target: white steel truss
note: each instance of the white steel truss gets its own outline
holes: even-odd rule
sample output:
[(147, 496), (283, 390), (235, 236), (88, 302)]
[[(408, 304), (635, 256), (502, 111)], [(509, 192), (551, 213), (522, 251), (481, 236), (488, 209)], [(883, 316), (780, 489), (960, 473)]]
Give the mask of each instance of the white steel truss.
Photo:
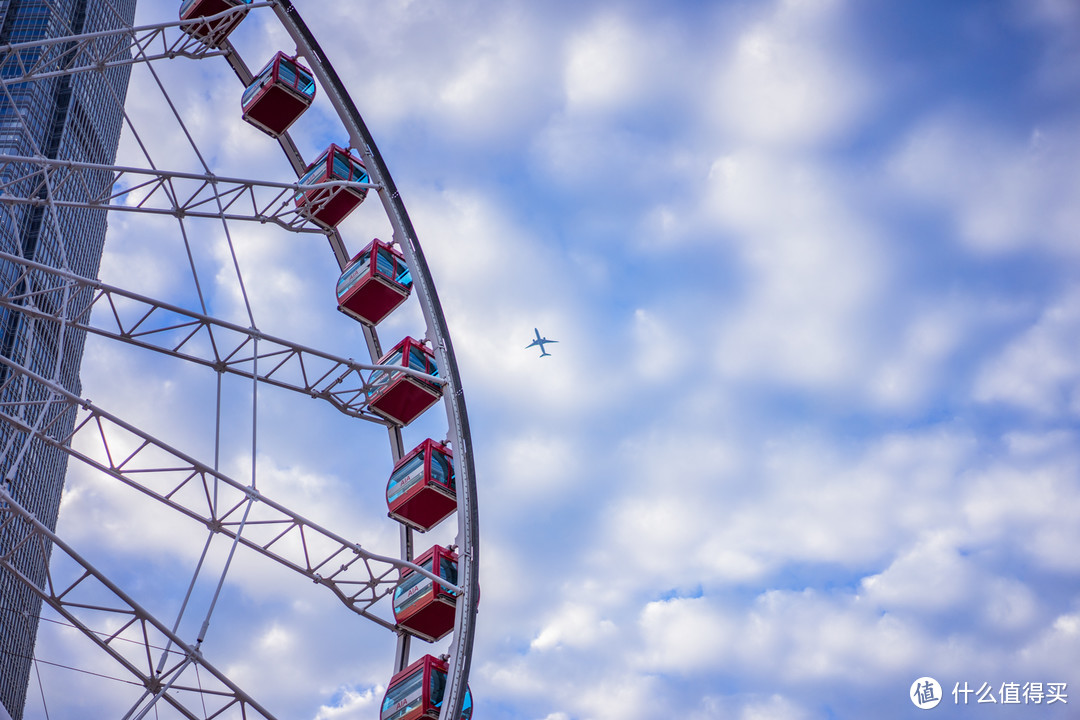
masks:
[(230, 50), (218, 47), (214, 29), (218, 22), (232, 15), (245, 13), (253, 8), (271, 6), (270, 2), (260, 2), (227, 10), (216, 15), (185, 21), (178, 21), (56, 38), (0, 45), (0, 86), (13, 85), (83, 72), (103, 72), (108, 69), (130, 64), (177, 58), (203, 59), (227, 54)]
[[(127, 717), (144, 717), (157, 701), (164, 701), (189, 720), (205, 720), (239, 712), (240, 717), (274, 720), (274, 716), (205, 659), (198, 648), (188, 644), (110, 581), (17, 502), (5, 487), (0, 487), (0, 535), (6, 539), (0, 554), (0, 567), (14, 574), (68, 623), (80, 631), (134, 677), (145, 690)], [(38, 584), (21, 572), (12, 560), (16, 553), (29, 554), (48, 568), (44, 583)], [(50, 554), (61, 553), (79, 569), (76, 577), (57, 577), (50, 561)], [(100, 631), (102, 617), (114, 620), (108, 632)]]
[[(0, 251), (0, 260), (21, 266), (22, 270), (8, 288), (0, 288), (0, 308), (8, 308), (43, 321), (51, 321), (225, 372), (252, 379), (326, 401), (346, 415), (385, 425), (390, 423), (367, 409), (372, 392), (393, 373), (406, 374), (441, 386), (445, 380), (399, 365), (365, 364), (189, 310)], [(90, 297), (83, 310), (74, 312), (70, 309), (77, 299)]]
[[(0, 202), (19, 205), (84, 208), (231, 221), (245, 221), (275, 224), (294, 232), (327, 234), (327, 230), (309, 219), (330, 200), (330, 195), (300, 207), (295, 200), (301, 193), (321, 188), (350, 188), (366, 192), (379, 186), (368, 183), (341, 181), (307, 184), (277, 182), (216, 176), (204, 173), (175, 172), (12, 155), (0, 155)], [(114, 184), (102, 191), (95, 191), (103, 174), (116, 178)]]
[[(53, 383), (0, 356), (0, 364), (9, 370), (0, 392), (22, 379), (45, 389), (40, 401), (0, 403), (0, 420), (30, 437), (40, 440), (135, 489), (208, 528), (326, 587), (353, 611), (391, 630), (395, 624), (371, 612), (372, 607), (394, 590), (400, 569), (412, 568), (458, 594), (461, 589), (410, 562), (371, 552), (263, 495), (252, 486), (237, 481)], [(34, 404), (64, 408), (42, 427), (32, 426), (24, 417)], [(65, 413), (79, 414), (73, 430), (65, 435), (56, 431)]]

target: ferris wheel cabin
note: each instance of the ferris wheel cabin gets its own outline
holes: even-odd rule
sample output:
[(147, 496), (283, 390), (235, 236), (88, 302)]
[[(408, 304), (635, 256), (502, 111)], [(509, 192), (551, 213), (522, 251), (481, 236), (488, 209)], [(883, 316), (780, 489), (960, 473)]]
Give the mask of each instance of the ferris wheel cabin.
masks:
[(421, 532), (425, 532), (436, 526), (456, 510), (457, 502), (454, 469), (451, 451), (443, 445), (429, 438), (421, 443), (395, 465), (387, 486), (387, 500), (390, 517)]
[[(368, 188), (338, 187), (309, 188), (299, 191), (296, 196), (296, 204), (300, 212), (321, 226), (330, 229), (334, 228), (366, 198)], [(340, 181), (362, 183), (371, 182), (361, 159), (335, 144), (331, 144), (307, 169), (298, 182), (302, 185), (312, 185)]]
[[(439, 400), (442, 392), (440, 384), (399, 371), (387, 370), (376, 370), (371, 377), (371, 383), (374, 387), (368, 405), (373, 412), (398, 425), (406, 426)], [(402, 366), (437, 378), (438, 373), (433, 354), (424, 344), (410, 337), (406, 337), (378, 361), (378, 365)]]
[[(395, 621), (408, 632), (429, 642), (433, 642), (446, 636), (453, 628), (456, 609), (456, 595), (430, 578), (410, 569), (406, 569), (394, 593), (393, 605)], [(452, 584), (457, 584), (458, 564), (458, 555), (447, 548), (435, 545), (416, 559), (414, 563)]]
[[(438, 718), (444, 696), (448, 669), (447, 663), (431, 655), (425, 655), (404, 670), (394, 675), (390, 682), (383, 701), (380, 720), (418, 720), (422, 718)], [(471, 693), (467, 687), (459, 720), (471, 720), (473, 712)]]
[(259, 73), (254, 80), (244, 91), (241, 101), (244, 120), (273, 137), (277, 137), (286, 131), (313, 102), (316, 88), (312, 73), (295, 59), (279, 51), (270, 62)]
[[(243, 19), (247, 11), (245, 11), (233, 13), (223, 18), (188, 25), (183, 27), (184, 31), (208, 45), (216, 48)], [(213, 16), (236, 7), (251, 4), (252, 0), (184, 0), (180, 8), (180, 19), (186, 21)]]
[(408, 298), (412, 287), (412, 278), (403, 256), (386, 243), (376, 239), (350, 260), (337, 283), (338, 310), (368, 325), (376, 325)]

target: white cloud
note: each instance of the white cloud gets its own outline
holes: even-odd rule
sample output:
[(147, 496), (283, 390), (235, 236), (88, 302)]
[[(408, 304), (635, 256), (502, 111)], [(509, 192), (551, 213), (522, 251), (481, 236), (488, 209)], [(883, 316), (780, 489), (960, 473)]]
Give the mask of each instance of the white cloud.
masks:
[(942, 366), (962, 343), (970, 322), (966, 308), (936, 308), (913, 316), (906, 327), (896, 329), (894, 337), (900, 347), (885, 350), (886, 356), (875, 371), (868, 388), (870, 398), (881, 406), (891, 409), (902, 409), (919, 407), (929, 400), (941, 381)]
[(902, 187), (929, 206), (943, 209), (964, 246), (983, 254), (998, 254), (1032, 248), (1068, 255), (1074, 254), (1073, 230), (1080, 221), (1077, 200), (1080, 196), (1080, 185), (1073, 171), (1080, 153), (1071, 125), (1034, 126), (1023, 135), (1004, 133), (978, 118), (955, 112), (930, 119), (915, 128), (893, 158), (891, 171)]
[(773, 695), (767, 699), (749, 703), (741, 710), (740, 720), (800, 720), (809, 717), (807, 711), (791, 701), (779, 695)]
[[(957, 505), (950, 505), (952, 480), (970, 461), (973, 444), (964, 434), (943, 432), (885, 437), (853, 457), (822, 445), (813, 437), (789, 441), (772, 440), (748, 447), (739, 438), (735, 421), (730, 445), (717, 439), (724, 433), (656, 434), (627, 442), (629, 474), (624, 476), (624, 496), (608, 499), (612, 508), (603, 513), (602, 536), (606, 545), (594, 552), (594, 563), (607, 564), (610, 557), (623, 557), (641, 578), (658, 587), (692, 587), (697, 583), (725, 585), (758, 582), (792, 563), (836, 563), (851, 567), (879, 561), (892, 545), (953, 519)], [(939, 504), (924, 500), (945, 495)]]
[(1064, 679), (1065, 669), (1075, 667), (1080, 658), (1078, 638), (1080, 638), (1080, 614), (1070, 611), (1054, 618), (1022, 650), (1020, 654), (1022, 658), (1034, 672), (1038, 672), (1047, 677), (1047, 682), (1069, 682)]
[(678, 83), (678, 78), (663, 70), (686, 66), (679, 60), (681, 53), (674, 37), (656, 24), (646, 28), (626, 17), (610, 11), (593, 19), (586, 29), (570, 37), (566, 45), (563, 77), (567, 113), (571, 115), (599, 113), (625, 110), (637, 105), (647, 96), (655, 97), (672, 84)]
[(1032, 590), (1021, 582), (1011, 579), (999, 578), (990, 582), (986, 593), (988, 600), (985, 610), (985, 622), (992, 628), (1008, 630), (1026, 630), (1036, 620), (1039, 607), (1038, 599)]
[(883, 573), (862, 579), (862, 586), (868, 599), (889, 609), (912, 608), (931, 610), (945, 610), (968, 604), (976, 588), (974, 567), (961, 554), (956, 546), (956, 540), (941, 533), (924, 539), (909, 551), (894, 561)]
[(686, 376), (685, 372), (693, 360), (691, 351), (681, 334), (673, 330), (666, 316), (662, 321), (660, 314), (639, 307), (634, 313), (634, 324), (633, 329), (635, 348), (632, 354), (639, 375), (647, 382), (667, 384), (671, 384)]
[(500, 485), (497, 492), (512, 497), (514, 503), (527, 502), (541, 503), (546, 500), (560, 499), (580, 481), (581, 469), (577, 458), (587, 451), (571, 439), (562, 434), (536, 430), (514, 435), (508, 438), (504, 447), (496, 448), (500, 464), (492, 470)]
[(1080, 294), (1071, 292), (1045, 309), (1041, 317), (1006, 346), (1000, 354), (987, 360), (975, 378), (973, 393), (975, 400), (985, 403), (1007, 403), (1044, 416), (1068, 415), (1073, 416), (1080, 412), (1080, 389), (1076, 386), (1080, 376), (1080, 366), (1072, 349), (1080, 335)]
[(552, 620), (548, 621), (530, 645), (533, 650), (545, 651), (565, 646), (575, 648), (594, 647), (605, 638), (616, 632), (616, 628), (611, 621), (603, 619), (596, 614), (595, 609), (584, 605), (570, 603), (564, 606)]
[(868, 313), (878, 300), (888, 278), (884, 257), (874, 230), (849, 211), (841, 199), (842, 185), (823, 168), (810, 163), (751, 152), (743, 152), (717, 159), (710, 170), (708, 211), (722, 228), (727, 229), (748, 275), (746, 299), (718, 323), (721, 337), (716, 354), (718, 369), (727, 376), (765, 379), (810, 388), (836, 387), (861, 371), (865, 363)]
[(1071, 543), (1080, 540), (1080, 531), (1070, 519), (1080, 510), (1080, 494), (1073, 481), (1076, 457), (1071, 452), (1054, 455), (1037, 463), (1015, 466), (1005, 465), (991, 468), (973, 478), (964, 495), (962, 508), (975, 538), (982, 543), (1004, 542), (1008, 537), (1036, 566), (1059, 571), (1073, 571), (1080, 565), (1080, 561), (1069, 550)]
[(333, 706), (323, 705), (315, 716), (315, 720), (347, 720), (367, 718), (377, 711), (381, 703), (384, 689), (380, 687), (361, 691), (353, 689), (346, 689), (342, 691), (340, 701)]
[(727, 654), (726, 649), (738, 641), (738, 631), (731, 619), (713, 610), (704, 598), (677, 598), (671, 600), (648, 603), (642, 610), (639, 621), (644, 644), (640, 663), (646, 672), (696, 674), (713, 672), (717, 658)]
[(775, 2), (764, 18), (741, 31), (733, 44), (731, 55), (723, 58), (718, 78), (711, 91), (712, 111), (719, 120), (721, 128), (739, 141), (768, 146), (810, 146), (832, 140), (858, 120), (869, 99), (869, 83), (863, 78), (858, 66), (842, 54), (844, 43), (835, 22), (844, 3), (792, 1)]

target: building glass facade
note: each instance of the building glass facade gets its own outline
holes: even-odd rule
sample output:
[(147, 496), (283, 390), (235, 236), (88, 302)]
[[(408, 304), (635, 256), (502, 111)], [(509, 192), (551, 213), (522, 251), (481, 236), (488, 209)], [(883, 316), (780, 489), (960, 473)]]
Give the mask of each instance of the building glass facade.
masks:
[[(0, 182), (7, 194), (24, 199), (45, 199), (48, 191), (32, 176), (33, 162), (14, 159), (41, 157), (109, 165), (115, 162), (130, 69), (127, 65), (100, 72), (96, 70), (5, 84), (0, 90), (0, 156)], [(0, 250), (87, 277), (97, 277), (106, 230), (106, 211), (98, 209), (60, 208), (31, 203), (0, 203)], [(133, 23), (136, 0), (0, 0), (0, 57), (5, 54), (4, 46), (109, 30)], [(14, 498), (48, 527), (55, 528), (67, 464), (67, 454), (38, 440), (27, 441), (27, 434), (7, 421), (0, 423), (0, 479)], [(84, 336), (53, 321), (34, 320), (18, 312), (0, 309), (0, 356), (81, 395), (79, 373)], [(26, 699), (41, 600), (8, 570), (0, 568), (0, 701), (15, 720), (21, 720)], [(19, 399), (26, 424), (49, 423), (64, 409), (56, 405), (34, 403), (47, 398), (45, 388), (0, 364), (0, 404)], [(36, 283), (49, 282), (43, 277), (26, 277), (21, 266), (0, 259), (0, 292), (17, 296)], [(110, 187), (114, 174), (104, 170), (90, 174), (90, 187), (56, 188), (54, 197), (72, 200)], [(20, 572), (39, 585), (45, 578), (44, 564), (16, 551), (11, 559)], [(53, 428), (66, 436), (76, 418), (69, 413)], [(19, 77), (16, 65), (8, 62), (0, 71), (7, 82)], [(0, 531), (0, 555), (10, 552), (13, 542)], [(90, 297), (74, 298), (72, 313), (86, 307)]]

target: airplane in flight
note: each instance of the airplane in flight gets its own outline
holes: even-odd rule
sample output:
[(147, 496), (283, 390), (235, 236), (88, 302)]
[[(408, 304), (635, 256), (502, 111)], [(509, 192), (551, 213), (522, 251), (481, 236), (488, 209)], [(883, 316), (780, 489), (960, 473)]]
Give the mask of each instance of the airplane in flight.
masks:
[(538, 329), (534, 328), (534, 331), (536, 335), (536, 339), (526, 346), (526, 349), (535, 346), (539, 346), (541, 350), (541, 357), (552, 355), (544, 350), (544, 345), (548, 343), (557, 343), (558, 341), (551, 340), (541, 337)]

